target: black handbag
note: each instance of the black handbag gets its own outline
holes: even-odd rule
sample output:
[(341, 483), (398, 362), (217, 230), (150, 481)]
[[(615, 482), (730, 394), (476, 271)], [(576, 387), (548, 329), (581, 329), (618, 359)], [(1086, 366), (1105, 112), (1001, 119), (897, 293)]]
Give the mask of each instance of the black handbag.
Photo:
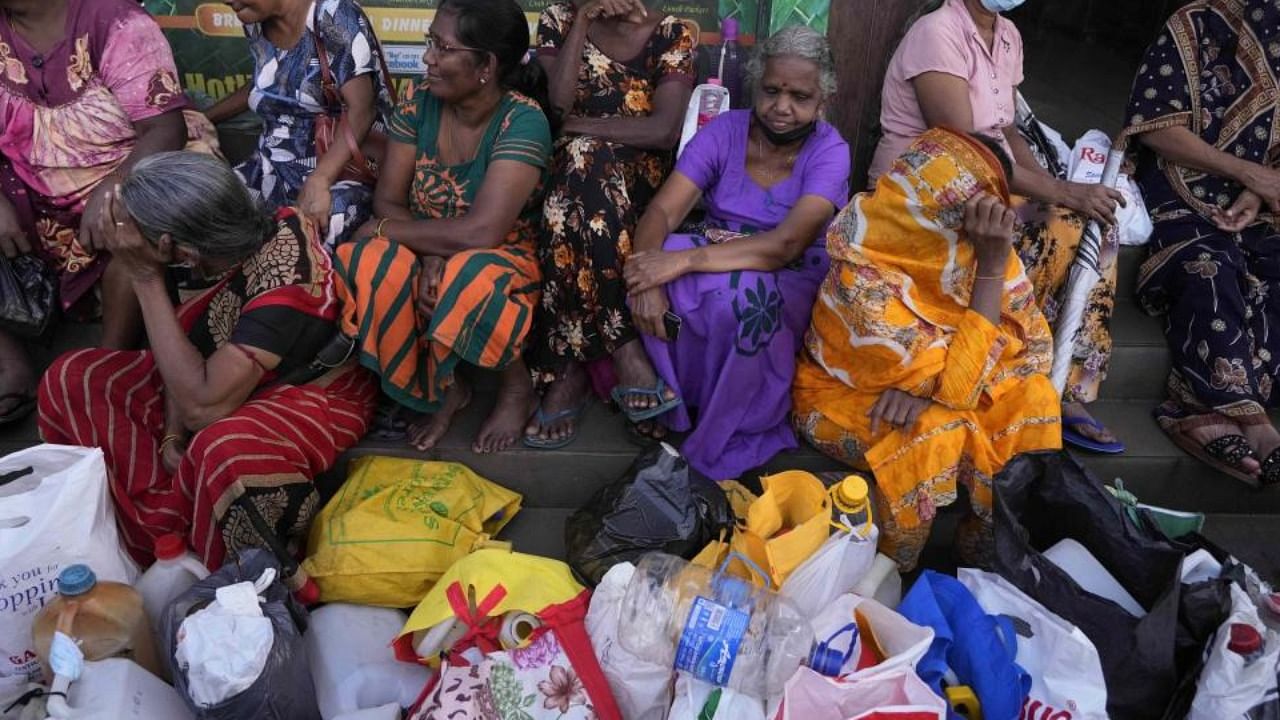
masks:
[(49, 328), (56, 317), (58, 308), (56, 275), (38, 258), (30, 255), (22, 255), (13, 259), (0, 256), (0, 328), (24, 337), (33, 338), (42, 336)]

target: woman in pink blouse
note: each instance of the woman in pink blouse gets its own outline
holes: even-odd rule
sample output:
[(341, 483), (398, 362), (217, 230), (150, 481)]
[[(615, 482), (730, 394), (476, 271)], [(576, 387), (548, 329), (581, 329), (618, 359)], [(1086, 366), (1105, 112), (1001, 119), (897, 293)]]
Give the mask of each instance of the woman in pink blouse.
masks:
[[(908, 31), (892, 58), (884, 82), (880, 120), (883, 133), (870, 169), (872, 185), (925, 129), (947, 126), (988, 136), (1001, 145), (1015, 163), (1010, 190), (1031, 199), (1018, 210), (1022, 220), (1018, 250), (1035, 287), (1038, 300), (1051, 324), (1086, 220), (1093, 219), (1107, 225), (1114, 224), (1116, 204), (1124, 202), (1119, 192), (1101, 185), (1069, 182), (1056, 178), (1039, 165), (1016, 126), (1017, 90), (1023, 79), (1023, 43), (1015, 24), (999, 14), (1019, 6), (1023, 0), (945, 0), (939, 8), (921, 17)], [(1108, 325), (1115, 292), (1115, 242), (1105, 243), (1101, 260), (1103, 277), (1089, 298), (1085, 324), (1074, 346), (1072, 372), (1063, 396), (1064, 440), (1084, 449), (1110, 453), (1123, 452), (1124, 446), (1083, 407), (1094, 399), (1105, 376), (1111, 347)]]

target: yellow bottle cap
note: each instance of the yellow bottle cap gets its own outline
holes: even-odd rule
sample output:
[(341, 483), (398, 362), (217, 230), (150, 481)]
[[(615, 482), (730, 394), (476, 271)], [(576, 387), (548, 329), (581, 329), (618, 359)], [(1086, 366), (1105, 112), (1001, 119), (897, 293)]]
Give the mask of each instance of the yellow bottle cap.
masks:
[(835, 498), (843, 508), (851, 510), (861, 509), (868, 502), (869, 488), (865, 479), (858, 475), (849, 475), (842, 480), (837, 487)]

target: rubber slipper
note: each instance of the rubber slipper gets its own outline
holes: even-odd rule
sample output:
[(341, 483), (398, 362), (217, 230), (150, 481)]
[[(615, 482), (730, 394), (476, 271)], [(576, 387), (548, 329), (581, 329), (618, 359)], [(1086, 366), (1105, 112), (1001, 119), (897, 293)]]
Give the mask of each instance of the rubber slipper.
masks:
[(12, 392), (0, 395), (0, 403), (15, 399), (19, 401), (9, 412), (0, 417), (0, 426), (16, 423), (28, 417), (35, 409), (37, 405), (37, 397), (31, 392)]
[(646, 433), (640, 430), (637, 423), (628, 422), (626, 426), (629, 441), (634, 445), (647, 449), (659, 443), (667, 441), (671, 431), (660, 425), (655, 425), (655, 427), (662, 428), (662, 434), (657, 436)]
[(1075, 428), (1082, 426), (1101, 431), (1106, 430), (1105, 426), (1095, 419), (1086, 417), (1073, 417), (1063, 416), (1062, 421), (1063, 428), (1062, 433), (1063, 441), (1075, 447), (1094, 452), (1106, 454), (1120, 454), (1126, 451), (1126, 446), (1118, 440), (1108, 443), (1098, 441), (1076, 432)]
[(585, 410), (587, 402), (585, 398), (577, 407), (567, 409), (548, 415), (540, 404), (535, 413), (535, 417), (539, 425), (543, 427), (567, 418), (573, 420), (573, 428), (570, 433), (560, 439), (544, 439), (534, 435), (525, 435), (523, 439), (524, 445), (530, 448), (542, 450), (554, 450), (566, 447), (576, 439), (580, 428), (580, 420)]
[[(658, 417), (681, 405), (683, 401), (678, 397), (667, 400), (664, 396), (668, 386), (660, 376), (653, 388), (615, 386), (611, 391), (611, 397), (616, 405), (632, 423), (638, 423)], [(659, 402), (656, 406), (645, 408), (632, 408), (626, 401), (627, 397), (636, 395), (653, 398)]]

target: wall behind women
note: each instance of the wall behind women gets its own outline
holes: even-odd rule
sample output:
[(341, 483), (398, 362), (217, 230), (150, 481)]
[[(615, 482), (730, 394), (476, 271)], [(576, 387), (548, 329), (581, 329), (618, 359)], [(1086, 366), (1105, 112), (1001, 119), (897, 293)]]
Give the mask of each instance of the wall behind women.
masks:
[[(145, 7), (155, 16), (170, 40), (185, 90), (216, 100), (235, 91), (249, 81), (252, 64), (248, 55), (241, 25), (227, 4), (202, 0), (143, 0)], [(719, 43), (720, 19), (730, 17), (738, 19), (747, 43), (751, 42), (761, 21), (774, 29), (797, 23), (827, 30), (829, 0), (666, 0), (663, 11), (694, 22), (701, 28), (701, 42), (705, 47)], [(367, 0), (362, 3), (385, 47), (389, 65), (402, 90), (412, 78), (426, 71), (421, 62), (423, 37), (433, 17), (439, 0)], [(527, 13), (532, 34), (540, 12), (551, 0), (518, 0)]]

